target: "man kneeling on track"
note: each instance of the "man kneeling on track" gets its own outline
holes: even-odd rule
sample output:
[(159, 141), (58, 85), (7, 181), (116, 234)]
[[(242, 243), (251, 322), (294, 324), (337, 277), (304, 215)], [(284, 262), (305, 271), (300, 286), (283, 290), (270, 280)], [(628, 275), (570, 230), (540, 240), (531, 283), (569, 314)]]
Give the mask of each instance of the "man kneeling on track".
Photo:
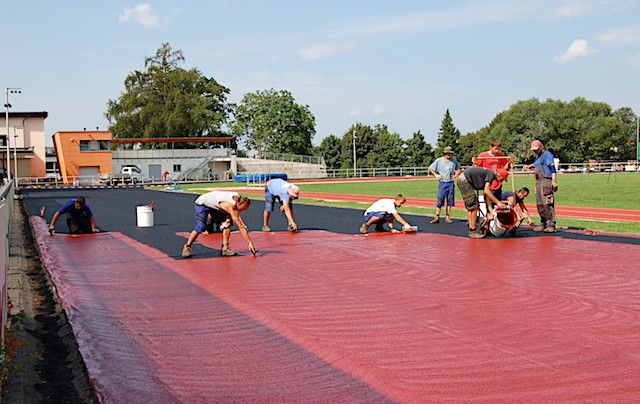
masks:
[[(391, 231), (393, 233), (399, 233), (399, 231), (394, 228), (394, 219), (403, 225), (403, 231), (411, 231), (411, 227), (397, 212), (397, 208), (401, 206), (405, 203), (406, 199), (402, 194), (398, 194), (394, 199), (386, 198), (380, 199), (371, 205), (364, 213), (364, 222), (360, 228), (360, 233), (366, 234), (370, 225), (376, 224), (376, 231)], [(384, 229), (384, 223), (389, 223), (389, 230)]]
[(511, 191), (503, 192), (502, 195), (502, 199), (507, 202), (507, 204), (513, 208), (514, 208), (517, 203), (523, 213), (524, 218), (526, 218), (529, 225), (532, 226), (535, 224), (534, 220), (530, 217), (529, 213), (524, 203), (524, 199), (529, 195), (529, 190), (527, 187), (523, 187), (516, 192)]
[(466, 207), (468, 214), (469, 238), (482, 238), (486, 235), (483, 230), (476, 227), (478, 213), (480, 210), (479, 200), (476, 191), (482, 190), (484, 193), (484, 197), (487, 202), (487, 220), (493, 219), (493, 213), (492, 202), (496, 204), (499, 208), (504, 208), (505, 205), (495, 197), (491, 191), (490, 184), (495, 180), (501, 181), (506, 175), (506, 170), (500, 169), (497, 173), (488, 169), (477, 167), (470, 167), (463, 171), (458, 178), (457, 184)]
[(56, 212), (52, 218), (49, 226), (49, 230), (52, 234), (55, 229), (55, 225), (60, 216), (64, 214), (68, 214), (67, 223), (70, 234), (80, 234), (95, 233), (99, 232), (96, 226), (96, 220), (91, 209), (86, 203), (85, 198), (81, 196), (69, 201)]
[(254, 255), (257, 251), (252, 241), (248, 230), (239, 214), (250, 207), (250, 199), (240, 196), (237, 192), (223, 191), (212, 191), (198, 197), (195, 202), (196, 224), (195, 228), (191, 233), (186, 244), (183, 246), (182, 257), (187, 258), (191, 257), (191, 249), (192, 245), (200, 234), (205, 231), (209, 215), (216, 225), (218, 229), (222, 231), (223, 237), (222, 245), (220, 253), (223, 256), (234, 256), (238, 254), (231, 250), (229, 245), (231, 229), (231, 220), (235, 223), (238, 228), (241, 235), (248, 243), (248, 248)]

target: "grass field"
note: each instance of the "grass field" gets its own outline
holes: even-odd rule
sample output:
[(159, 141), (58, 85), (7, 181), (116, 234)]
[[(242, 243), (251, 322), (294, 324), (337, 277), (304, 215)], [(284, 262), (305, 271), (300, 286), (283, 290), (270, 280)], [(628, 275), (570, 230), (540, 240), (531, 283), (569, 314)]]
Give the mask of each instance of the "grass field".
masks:
[[(556, 195), (557, 205), (640, 209), (640, 173), (589, 173), (587, 174), (561, 174), (558, 180), (560, 189)], [(326, 206), (349, 207), (365, 210), (369, 205), (349, 202), (327, 202), (314, 199), (304, 198), (304, 191), (389, 196), (402, 192), (408, 197), (435, 198), (438, 182), (430, 180), (400, 180), (395, 181), (300, 184), (303, 198), (298, 202)], [(591, 221), (558, 217), (558, 226), (585, 228), (605, 232), (640, 234), (640, 223), (622, 223)], [(237, 187), (245, 184), (228, 182), (211, 184), (185, 184), (180, 187), (186, 191), (205, 193), (213, 187)], [(532, 175), (517, 175), (515, 179), (516, 188), (527, 186), (533, 193), (534, 180)], [(406, 207), (401, 212), (429, 215), (433, 214), (433, 209)], [(531, 195), (527, 201), (532, 213), (535, 213), (535, 196)], [(462, 219), (466, 218), (466, 212), (454, 209), (453, 216)], [(504, 189), (511, 190), (511, 182), (504, 184)], [(262, 199), (257, 195), (249, 195), (255, 199)], [(456, 199), (461, 200), (456, 188)]]

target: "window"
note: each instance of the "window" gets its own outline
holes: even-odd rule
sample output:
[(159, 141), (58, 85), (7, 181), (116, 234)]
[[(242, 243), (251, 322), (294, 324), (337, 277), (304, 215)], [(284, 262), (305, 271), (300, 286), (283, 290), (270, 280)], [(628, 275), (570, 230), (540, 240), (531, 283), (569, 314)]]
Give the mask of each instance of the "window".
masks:
[(110, 150), (110, 140), (80, 140), (80, 151), (106, 151)]
[(81, 140), (80, 143), (80, 151), (89, 151), (89, 143), (91, 143), (87, 140)]
[(106, 150), (110, 150), (110, 141), (106, 140), (100, 140), (99, 143), (99, 150), (103, 150), (102, 151)]
[(181, 165), (179, 164), (174, 164), (173, 167), (173, 172), (181, 172)]

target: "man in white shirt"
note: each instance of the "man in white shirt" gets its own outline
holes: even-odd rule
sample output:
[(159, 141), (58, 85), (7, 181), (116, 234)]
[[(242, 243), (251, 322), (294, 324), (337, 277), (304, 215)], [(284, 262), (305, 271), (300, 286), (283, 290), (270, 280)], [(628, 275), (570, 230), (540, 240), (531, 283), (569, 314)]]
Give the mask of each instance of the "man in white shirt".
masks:
[(223, 240), (220, 254), (223, 256), (234, 256), (238, 254), (231, 250), (229, 244), (231, 229), (231, 220), (235, 223), (238, 228), (241, 235), (248, 243), (249, 250), (255, 255), (257, 251), (250, 237), (249, 232), (241, 217), (239, 212), (245, 211), (250, 205), (250, 199), (240, 196), (237, 192), (223, 191), (214, 191), (201, 195), (195, 200), (196, 225), (189, 237), (187, 243), (183, 246), (182, 257), (187, 258), (191, 257), (191, 247), (201, 232), (205, 231), (206, 226), (209, 215), (211, 216), (212, 220), (223, 233)]
[(376, 231), (385, 231), (384, 226), (385, 223), (389, 223), (390, 232), (396, 233), (400, 232), (393, 227), (394, 219), (403, 225), (403, 230), (407, 231), (411, 230), (411, 226), (397, 213), (397, 208), (401, 206), (406, 202), (406, 198), (402, 194), (398, 194), (395, 198), (384, 198), (377, 201), (370, 206), (364, 213), (364, 222), (360, 228), (361, 233), (366, 234), (370, 225), (376, 224)]

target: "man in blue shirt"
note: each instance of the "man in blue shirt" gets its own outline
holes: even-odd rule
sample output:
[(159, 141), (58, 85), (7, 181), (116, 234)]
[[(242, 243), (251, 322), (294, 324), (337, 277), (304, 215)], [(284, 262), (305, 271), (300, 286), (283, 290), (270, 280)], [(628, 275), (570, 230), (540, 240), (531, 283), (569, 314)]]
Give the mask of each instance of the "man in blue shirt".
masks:
[(536, 231), (542, 231), (548, 233), (556, 233), (555, 202), (554, 195), (558, 188), (557, 179), (557, 174), (554, 162), (554, 158), (553, 154), (545, 150), (542, 142), (538, 140), (534, 140), (531, 144), (531, 149), (536, 155), (535, 163), (528, 167), (535, 170), (535, 179), (536, 199), (537, 209), (541, 219), (541, 225), (533, 229)]
[(281, 179), (271, 179), (265, 188), (265, 208), (263, 216), (263, 226), (262, 231), (266, 232), (270, 232), (271, 230), (268, 224), (271, 213), (272, 213), (275, 201), (280, 201), (281, 205), (280, 210), (286, 215), (288, 222), (288, 230), (292, 232), (298, 232), (298, 227), (293, 216), (293, 200), (298, 198), (300, 193), (299, 187)]
[(456, 205), (454, 197), (455, 193), (454, 180), (462, 172), (460, 164), (453, 156), (453, 149), (448, 146), (444, 148), (444, 156), (436, 159), (428, 168), (431, 173), (440, 181), (438, 191), (437, 198), (436, 211), (433, 220), (429, 223), (438, 223), (440, 220), (440, 212), (446, 201), (445, 216), (445, 223), (449, 224), (453, 223), (450, 217), (451, 208)]
[(75, 234), (96, 233), (99, 231), (96, 226), (96, 220), (90, 208), (86, 203), (85, 198), (80, 196), (70, 200), (55, 213), (49, 226), (49, 231), (52, 232), (55, 230), (55, 224), (61, 215), (68, 214), (67, 219), (67, 223), (70, 234)]

